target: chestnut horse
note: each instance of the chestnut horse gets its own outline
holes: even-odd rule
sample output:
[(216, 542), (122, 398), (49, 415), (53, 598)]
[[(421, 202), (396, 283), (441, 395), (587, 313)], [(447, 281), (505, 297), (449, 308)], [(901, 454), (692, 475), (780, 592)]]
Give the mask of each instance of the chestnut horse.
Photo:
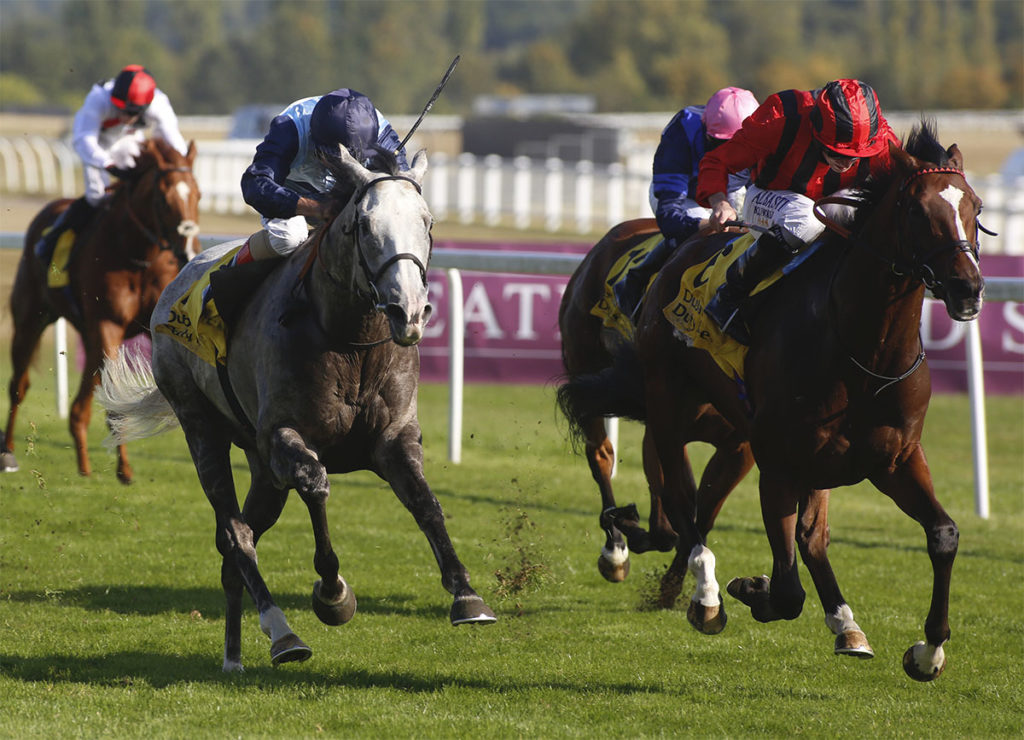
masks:
[[(649, 530), (641, 528), (636, 505), (617, 507), (611, 481), (615, 451), (606, 431), (603, 411), (593, 409), (590, 403), (574, 406), (574, 400), (589, 377), (636, 357), (632, 339), (594, 313), (594, 306), (613, 297), (605, 287), (612, 269), (629, 252), (659, 233), (655, 219), (637, 219), (614, 226), (588, 253), (569, 280), (560, 305), (559, 322), (566, 381), (559, 394), (560, 405), (574, 432), (574, 442), (580, 443), (601, 497), (600, 525), (606, 536), (598, 561), (599, 572), (610, 582), (622, 582), (630, 570), (629, 552), (670, 551), (679, 542), (671, 521), (687, 515), (680, 507), (684, 505), (678, 498), (665, 498), (660, 463), (650, 435), (644, 434), (642, 450), (644, 470), (650, 493)], [(699, 489), (691, 473), (684, 442), (676, 452), (687, 472), (682, 483), (687, 487), (687, 501), (697, 501), (695, 515), (698, 529), (704, 536), (709, 532), (727, 495), (752, 467), (753, 460), (745, 440), (735, 438), (735, 430), (708, 404), (702, 405), (692, 425), (693, 437), (683, 442), (702, 441), (715, 445), (715, 451), (702, 474)], [(662, 578), (659, 600), (661, 607), (671, 607), (683, 584), (690, 548), (680, 551)], [(687, 615), (705, 633), (719, 632), (724, 625), (724, 609), (716, 620), (718, 601), (716, 593), (708, 611), (692, 600)], [(616, 387), (628, 395), (614, 400), (602, 393), (602, 398), (630, 418), (644, 418), (644, 398), (629, 383)]]
[[(18, 410), (30, 385), (28, 367), (44, 330), (59, 317), (65, 317), (81, 335), (86, 353), (80, 387), (70, 409), (69, 429), (76, 449), (79, 474), (91, 475), (87, 436), (93, 392), (98, 380), (102, 358), (114, 356), (123, 341), (148, 330), (149, 318), (163, 290), (197, 251), (199, 188), (191, 170), (197, 152), (193, 141), (184, 156), (160, 138), (145, 141), (134, 168), (123, 172), (107, 202), (96, 213), (91, 224), (76, 236), (67, 287), (47, 287), (47, 266), (36, 257), (34, 249), (43, 232), (73, 201), (66, 199), (50, 202), (30, 223), (10, 299), (14, 328), (11, 349), (13, 372), (9, 387), (10, 409), (0, 453), (0, 471), (13, 472), (19, 469), (14, 453), (14, 428)], [(117, 478), (126, 484), (133, 476), (123, 446), (118, 448)]]
[[(687, 466), (679, 454), (680, 440), (690, 438), (699, 409), (710, 402), (743, 439), (748, 439), (759, 470), (762, 515), (773, 557), (772, 577), (734, 578), (727, 591), (748, 606), (758, 622), (798, 617), (805, 597), (795, 560), (798, 549), (811, 575), (839, 653), (869, 658), (873, 654), (841, 593), (828, 559), (827, 490), (869, 480), (923, 527), (933, 571), (932, 594), (922, 640), (906, 650), (902, 665), (912, 679), (928, 682), (945, 669), (944, 643), (949, 639), (948, 607), (951, 572), (958, 545), (958, 528), (938, 502), (920, 439), (931, 391), (929, 370), (919, 335), (926, 288), (942, 301), (953, 320), (970, 321), (981, 311), (984, 283), (978, 262), (977, 219), (982, 204), (965, 179), (958, 147), (942, 148), (929, 124), (922, 123), (909, 135), (905, 151), (892, 146), (893, 170), (859, 191), (857, 212), (849, 229), (832, 222), (819, 247), (798, 270), (750, 301), (744, 315), (753, 333), (744, 368), (746, 398), (705, 351), (683, 345), (662, 311), (679, 293), (681, 276), (688, 268), (714, 260), (731, 246), (728, 234), (692, 241), (673, 255), (652, 285), (638, 321), (636, 347), (640, 373), (604, 373), (599, 380), (609, 387), (631, 383), (646, 396), (646, 427), (661, 461), (666, 497), (688, 498)], [(700, 557), (707, 550), (703, 533), (692, 515), (672, 521), (682, 543)], [(588, 398), (578, 393), (577, 406)], [(692, 498), (684, 509), (693, 512)]]

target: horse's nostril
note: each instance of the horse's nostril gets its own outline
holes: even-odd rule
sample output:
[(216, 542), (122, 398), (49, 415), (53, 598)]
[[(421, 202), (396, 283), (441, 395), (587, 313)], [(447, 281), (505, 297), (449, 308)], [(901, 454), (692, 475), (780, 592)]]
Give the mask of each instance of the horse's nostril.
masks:
[(431, 304), (427, 304), (424, 308), (422, 313), (423, 315), (422, 322), (424, 325), (428, 323), (430, 318), (432, 314), (433, 309)]
[(391, 303), (386, 305), (385, 312), (390, 321), (396, 321), (406, 323), (407, 321), (407, 317), (403, 308), (398, 304)]

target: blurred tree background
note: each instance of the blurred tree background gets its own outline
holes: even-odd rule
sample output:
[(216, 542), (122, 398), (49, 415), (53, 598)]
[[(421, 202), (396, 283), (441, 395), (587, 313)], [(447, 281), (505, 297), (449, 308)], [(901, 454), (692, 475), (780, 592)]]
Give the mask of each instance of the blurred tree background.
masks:
[(226, 114), (245, 103), (283, 103), (346, 85), (368, 93), (382, 110), (394, 115), (418, 113), (456, 52), (463, 61), (434, 110), (468, 114), (475, 96), (581, 92), (595, 97), (599, 112), (669, 111), (703, 99), (728, 83), (752, 89), (760, 99), (783, 88), (814, 88), (837, 77), (858, 77), (874, 85), (886, 109), (1003, 109), (1024, 107), (1024, 2), (1017, 0), (108, 0), (0, 0), (0, 111), (73, 112), (93, 82), (113, 76), (125, 63), (145, 63), (181, 114)]

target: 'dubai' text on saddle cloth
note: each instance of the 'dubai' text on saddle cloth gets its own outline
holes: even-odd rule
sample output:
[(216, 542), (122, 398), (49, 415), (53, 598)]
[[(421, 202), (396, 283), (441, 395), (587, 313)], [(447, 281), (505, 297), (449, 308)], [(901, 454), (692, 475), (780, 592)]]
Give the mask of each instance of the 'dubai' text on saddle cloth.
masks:
[(615, 296), (615, 285), (624, 280), (631, 269), (642, 263), (647, 255), (663, 241), (663, 236), (659, 233), (640, 243), (625, 253), (613, 264), (604, 284), (604, 292), (600, 300), (591, 310), (591, 314), (602, 319), (603, 325), (617, 331), (630, 341), (635, 340), (635, 328), (630, 319), (619, 306)]
[(225, 324), (208, 289), (212, 273), (231, 263), (238, 249), (231, 249), (212, 264), (172, 308), (169, 320), (156, 326), (156, 331), (171, 336), (210, 365), (216, 367), (218, 363), (224, 364), (227, 356), (227, 338)]

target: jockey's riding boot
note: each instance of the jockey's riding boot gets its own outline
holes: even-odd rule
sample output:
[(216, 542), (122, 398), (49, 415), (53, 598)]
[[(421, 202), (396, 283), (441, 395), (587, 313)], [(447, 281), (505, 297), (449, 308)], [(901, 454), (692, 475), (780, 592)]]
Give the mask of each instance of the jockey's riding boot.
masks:
[(641, 262), (635, 265), (626, 273), (625, 277), (614, 285), (613, 290), (617, 303), (621, 311), (631, 317), (639, 306), (652, 276), (662, 267), (678, 244), (675, 239), (668, 237), (659, 242), (651, 251), (647, 253)]
[(279, 256), (270, 246), (269, 235), (266, 230), (260, 230), (250, 236), (236, 254), (231, 264), (232, 266), (236, 266), (263, 259)]
[(51, 226), (44, 230), (43, 235), (33, 248), (37, 258), (46, 265), (50, 264), (58, 241), (62, 234), (68, 231), (72, 232), (72, 240), (76, 233), (80, 233), (84, 226), (88, 224), (96, 210), (85, 198), (81, 197), (73, 201), (69, 207), (62, 213), (58, 217)]
[(750, 345), (750, 337), (739, 313), (740, 304), (760, 282), (788, 263), (799, 250), (790, 246), (778, 225), (774, 225), (768, 232), (762, 234), (726, 271), (726, 282), (721, 285), (712, 299), (705, 307), (705, 312), (723, 331), (742, 344)]

